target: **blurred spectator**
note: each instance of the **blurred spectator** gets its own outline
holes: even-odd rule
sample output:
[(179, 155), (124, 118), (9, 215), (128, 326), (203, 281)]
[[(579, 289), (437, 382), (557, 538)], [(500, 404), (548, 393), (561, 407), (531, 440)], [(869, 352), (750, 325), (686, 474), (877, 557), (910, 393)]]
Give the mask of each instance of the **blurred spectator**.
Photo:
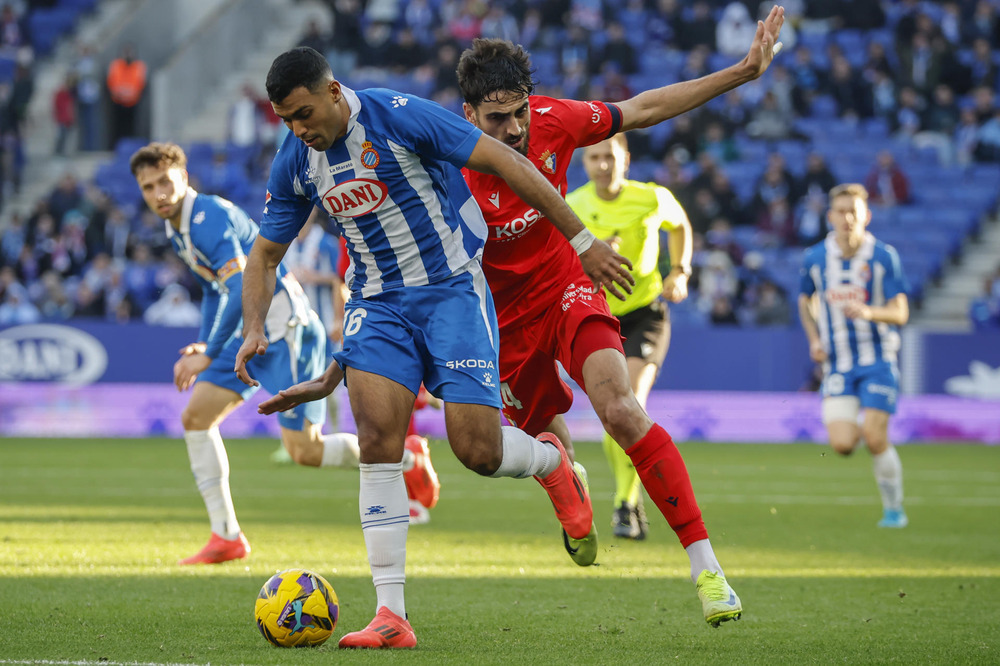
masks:
[(953, 0), (949, 0), (942, 3), (942, 13), (938, 21), (942, 34), (951, 46), (957, 46), (961, 45), (962, 41), (963, 20), (961, 7), (957, 1)]
[(995, 110), (993, 117), (982, 124), (977, 134), (977, 142), (975, 152), (976, 161), (993, 162), (1000, 162), (1000, 108)]
[(363, 11), (361, 0), (326, 0), (332, 9), (333, 28), (329, 53), (327, 53), (335, 77), (342, 77), (353, 71), (357, 64), (360, 42), (358, 36), (362, 34), (362, 24), (361, 20)]
[(29, 65), (20, 61), (15, 65), (14, 76), (10, 89), (10, 94), (5, 112), (9, 119), (9, 128), (20, 137), (24, 134), (26, 119), (29, 105), (33, 96), (35, 84), (34, 75)]
[(30, 41), (26, 21), (24, 17), (18, 15), (10, 3), (5, 3), (0, 12), (0, 54), (10, 58), (16, 57), (20, 48), (30, 45)]
[(397, 34), (394, 47), (388, 60), (388, 67), (397, 74), (402, 75), (410, 74), (414, 79), (420, 78), (424, 79), (429, 78), (431, 69), (428, 63), (428, 54), (425, 48), (416, 38), (413, 32), (409, 28), (403, 27)]
[(765, 280), (759, 287), (757, 301), (752, 311), (754, 324), (758, 326), (787, 326), (792, 323), (791, 310), (787, 295), (784, 289), (771, 280)]
[(828, 167), (825, 157), (819, 152), (811, 151), (806, 158), (806, 169), (798, 185), (799, 197), (818, 193), (824, 200), (828, 193), (838, 182)]
[(721, 122), (714, 121), (707, 124), (698, 146), (698, 154), (707, 153), (711, 155), (716, 163), (732, 162), (738, 160), (740, 156), (739, 151), (732, 137), (728, 135)]
[(242, 148), (251, 149), (263, 143), (262, 130), (262, 120), (260, 114), (261, 97), (257, 95), (252, 84), (248, 83), (244, 84), (237, 99), (230, 105), (228, 128), (228, 140), (235, 146)]
[(570, 72), (586, 72), (592, 59), (591, 52), (591, 43), (588, 33), (578, 25), (570, 25), (565, 38), (558, 47), (559, 70), (565, 75)]
[(122, 275), (123, 283), (126, 290), (135, 306), (141, 311), (149, 307), (155, 300), (159, 290), (156, 281), (156, 266), (149, 246), (143, 243), (136, 243), (132, 250), (131, 259), (127, 264)]
[(896, 137), (908, 141), (920, 131), (924, 112), (926, 107), (922, 99), (913, 87), (905, 87), (900, 90), (897, 108), (890, 123), (890, 127)]
[(406, 5), (403, 11), (403, 25), (410, 29), (418, 42), (426, 47), (432, 45), (434, 41), (434, 30), (438, 23), (437, 13), (427, 0), (410, 0)]
[(55, 188), (49, 196), (47, 209), (54, 219), (57, 227), (61, 226), (67, 212), (79, 206), (83, 199), (82, 189), (75, 175), (71, 172), (66, 172), (59, 180)]
[(677, 45), (681, 50), (688, 51), (694, 50), (698, 47), (706, 47), (710, 51), (716, 50), (716, 25), (711, 6), (707, 0), (696, 0), (692, 4), (686, 19), (683, 23), (679, 33), (675, 35), (677, 39)]
[(70, 140), (77, 124), (76, 111), (76, 102), (74, 98), (74, 92), (77, 88), (74, 74), (69, 74), (64, 78), (63, 82), (56, 90), (53, 96), (53, 117), (57, 126), (57, 136), (54, 148), (54, 154), (61, 156), (66, 155)]
[(477, 0), (462, 0), (456, 3), (457, 11), (444, 22), (451, 38), (464, 47), (470, 46), (472, 41), (481, 34), (482, 17), (486, 8)]
[(188, 291), (182, 286), (172, 283), (165, 288), (160, 298), (145, 311), (143, 319), (147, 324), (165, 326), (186, 327), (198, 327), (201, 322), (201, 315), (199, 307), (192, 303)]
[(973, 108), (965, 108), (960, 111), (959, 122), (954, 133), (954, 145), (956, 162), (963, 167), (970, 165), (974, 160), (980, 126)]
[(894, 123), (897, 110), (897, 95), (895, 82), (888, 73), (878, 70), (874, 70), (869, 80), (870, 88), (869, 95), (872, 101), (872, 109), (874, 116)]
[(710, 307), (709, 319), (712, 324), (718, 326), (740, 326), (739, 320), (733, 308), (731, 299), (720, 295), (712, 299)]
[(27, 232), (23, 218), (18, 212), (14, 212), (0, 234), (0, 266), (11, 266), (15, 264), (22, 249), (27, 241)]
[(392, 35), (391, 25), (383, 22), (371, 22), (364, 29), (361, 37), (361, 44), (358, 55), (358, 65), (354, 72), (359, 76), (365, 76), (377, 78), (383, 78), (386, 70), (391, 63)]
[(857, 119), (872, 117), (872, 103), (869, 91), (861, 77), (854, 70), (847, 58), (838, 55), (831, 62), (830, 73), (826, 88), (827, 93), (833, 97), (837, 103), (840, 118)]
[(312, 48), (322, 54), (326, 54), (331, 42), (330, 36), (326, 33), (318, 19), (312, 18), (308, 23), (305, 31), (299, 41), (299, 46)]
[(998, 70), (993, 51), (989, 42), (986, 38), (980, 37), (975, 40), (972, 45), (972, 59), (969, 65), (970, 77), (970, 85), (977, 86), (995, 87), (998, 83)]
[(952, 89), (947, 85), (942, 83), (935, 87), (932, 101), (925, 110), (920, 131), (913, 136), (913, 144), (916, 149), (931, 148), (937, 152), (939, 165), (950, 166), (954, 159), (953, 137), (958, 124), (959, 111)]
[(770, 200), (766, 208), (757, 217), (756, 225), (758, 232), (756, 238), (756, 245), (763, 247), (784, 247), (795, 246), (797, 242), (797, 235), (794, 216), (788, 197), (778, 196)]
[(679, 36), (684, 31), (685, 21), (682, 15), (683, 9), (679, 0), (656, 0), (654, 10), (650, 13), (646, 28), (646, 32), (650, 42), (671, 45), (675, 48), (679, 48), (678, 44)]
[(738, 290), (738, 281), (735, 269), (729, 255), (723, 251), (718, 249), (708, 251), (704, 258), (704, 263), (699, 267), (698, 286), (698, 305), (704, 311), (711, 311), (717, 299), (721, 298), (731, 303)]
[(596, 74), (602, 71), (606, 71), (608, 64), (613, 64), (616, 71), (627, 76), (638, 72), (638, 59), (634, 48), (630, 42), (623, 26), (619, 21), (613, 21), (608, 26), (606, 30), (607, 41), (594, 55), (589, 64), (590, 72)]
[(754, 220), (759, 220), (768, 210), (772, 201), (779, 198), (789, 201), (797, 199), (797, 184), (795, 178), (787, 168), (784, 158), (780, 153), (773, 152), (768, 155), (768, 162), (764, 172), (757, 182), (751, 204), (752, 215)]
[(74, 316), (86, 318), (103, 318), (105, 315), (105, 302), (103, 290), (97, 291), (87, 282), (81, 280), (76, 286), (74, 297)]
[(601, 0), (570, 0), (569, 21), (571, 25), (578, 25), (590, 33), (600, 31), (612, 16)]
[[(669, 121), (670, 125), (670, 134), (663, 147), (664, 152), (673, 154), (686, 162), (693, 160), (698, 154), (699, 133), (694, 123), (695, 114), (685, 113)], [(678, 149), (684, 153), (677, 153)]]
[(0, 326), (17, 325), (35, 323), (41, 319), (41, 314), (28, 297), (27, 291), (21, 284), (14, 284), (6, 289), (3, 301), (0, 305)]
[(600, 78), (600, 84), (592, 87), (592, 94), (585, 96), (589, 99), (594, 99), (609, 102), (619, 102), (633, 97), (633, 90), (629, 87), (627, 79), (619, 72), (613, 64), (607, 64), (603, 70), (603, 74)]
[(828, 194), (812, 188), (800, 199), (795, 208), (795, 232), (798, 245), (804, 247), (811, 246), (824, 238), (827, 232), (826, 217), (826, 209), (828, 201)]
[(840, 27), (843, 21), (841, 13), (842, 9), (840, 0), (808, 0), (805, 4), (805, 11), (801, 22), (802, 30), (814, 33), (825, 34)]
[(747, 6), (741, 2), (729, 2), (722, 11), (722, 16), (717, 25), (715, 43), (719, 52), (730, 57), (741, 58), (745, 56), (755, 36), (757, 26), (756, 21), (752, 19)]
[(765, 93), (760, 105), (753, 110), (750, 121), (747, 125), (746, 130), (748, 136), (768, 141), (775, 141), (789, 139), (805, 140), (806, 137), (794, 129), (793, 119), (789, 112), (780, 108), (775, 94), (770, 90)]
[(985, 278), (982, 294), (971, 302), (969, 310), (969, 315), (975, 328), (979, 329), (994, 330), (1000, 329), (1000, 268)]
[(99, 133), (98, 114), (101, 90), (97, 63), (91, 45), (80, 45), (74, 66), (74, 73), (76, 81), (75, 98), (79, 132), (79, 149), (86, 151), (98, 149)]
[(814, 99), (821, 91), (825, 84), (825, 76), (813, 61), (812, 51), (806, 47), (801, 47), (795, 50), (794, 62), (790, 69), (795, 85), (792, 92), (792, 98), (796, 112), (801, 116), (805, 116), (809, 114)]
[(942, 53), (933, 47), (929, 35), (917, 31), (913, 36), (911, 42), (906, 46), (900, 48), (898, 78), (902, 85), (911, 86), (922, 94), (928, 95), (941, 80), (942, 62)]
[(47, 320), (65, 320), (74, 316), (75, 308), (73, 303), (66, 291), (63, 280), (59, 274), (49, 270), (41, 276), (40, 285), (43, 291), (37, 300), (39, 309), (43, 318)]
[(137, 107), (143, 96), (147, 81), (147, 68), (145, 63), (136, 57), (132, 44), (124, 44), (120, 56), (109, 64), (106, 81), (111, 100), (112, 109), (110, 138), (112, 147), (116, 145), (121, 138), (138, 136), (137, 119)]
[(897, 163), (892, 153), (887, 150), (877, 152), (876, 163), (865, 179), (865, 186), (869, 194), (869, 199), (872, 204), (891, 206), (908, 203), (910, 197), (909, 190), (909, 180)]
[(1000, 23), (997, 19), (997, 9), (990, 0), (979, 0), (976, 5), (972, 16), (965, 25), (964, 33), (966, 42), (970, 42), (978, 38), (986, 38), (993, 47), (1000, 47)]
[(501, 4), (493, 4), (489, 8), (481, 23), (480, 33), (482, 37), (508, 40), (514, 43), (520, 43), (520, 39), (517, 21)]

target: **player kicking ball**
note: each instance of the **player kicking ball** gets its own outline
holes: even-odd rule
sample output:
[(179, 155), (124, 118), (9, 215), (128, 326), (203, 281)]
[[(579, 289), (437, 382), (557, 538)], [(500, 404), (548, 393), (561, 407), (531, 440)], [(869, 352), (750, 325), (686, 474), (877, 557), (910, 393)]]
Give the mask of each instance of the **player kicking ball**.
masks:
[[(258, 389), (241, 383), (232, 371), (240, 344), (241, 295), (247, 255), (259, 229), (244, 211), (220, 197), (198, 193), (188, 185), (187, 158), (180, 146), (169, 143), (152, 143), (138, 150), (130, 159), (130, 167), (148, 207), (165, 221), (166, 233), (174, 249), (203, 287), (202, 323), (197, 342), (184, 347), (174, 367), (174, 383), (179, 391), (193, 390), (181, 417), (192, 471), (209, 515), (212, 536), (200, 552), (179, 561), (179, 565), (210, 564), (245, 558), (251, 549), (237, 519), (229, 485), (230, 468), (227, 453), (218, 428), (222, 421)], [(270, 300), (266, 328), (273, 355), (253, 360), (252, 367), (266, 389), (273, 393), (300, 380), (321, 375), (326, 361), (326, 332), (295, 279), (281, 266)], [(323, 403), (312, 403), (278, 414), (282, 441), (297, 464), (358, 469), (359, 449), (357, 437), (349, 433), (323, 435), (321, 429), (327, 415)], [(414, 486), (436, 478), (427, 455), (416, 456), (410, 453)]]

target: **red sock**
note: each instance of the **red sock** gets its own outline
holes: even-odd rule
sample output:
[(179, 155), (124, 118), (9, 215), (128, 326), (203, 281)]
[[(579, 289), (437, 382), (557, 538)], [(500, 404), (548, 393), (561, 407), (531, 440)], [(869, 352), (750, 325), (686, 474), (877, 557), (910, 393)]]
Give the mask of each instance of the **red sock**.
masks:
[(694, 542), (708, 537), (683, 459), (668, 433), (659, 424), (655, 424), (634, 446), (626, 450), (636, 469), (645, 489), (678, 537), (684, 548)]

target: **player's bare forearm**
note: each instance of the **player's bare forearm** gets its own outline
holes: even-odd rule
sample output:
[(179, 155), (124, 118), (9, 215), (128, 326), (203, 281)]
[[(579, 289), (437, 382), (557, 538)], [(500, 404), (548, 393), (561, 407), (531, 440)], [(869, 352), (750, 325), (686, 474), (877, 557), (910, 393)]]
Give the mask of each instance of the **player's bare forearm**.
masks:
[(634, 280), (629, 271), (632, 267), (629, 260), (615, 252), (608, 244), (595, 238), (585, 227), (560, 194), (551, 184), (524, 156), (502, 143), (484, 134), (480, 138), (466, 165), (471, 169), (498, 176), (504, 179), (518, 197), (544, 215), (573, 245), (587, 274), (597, 286), (604, 286), (613, 295), (620, 299), (625, 299), (618, 287), (630, 294)]
[(258, 407), (258, 413), (263, 414), (271, 414), (287, 410), (304, 403), (322, 399), (330, 395), (342, 380), (344, 375), (343, 370), (334, 360), (320, 377), (297, 384), (281, 391), (276, 395), (262, 402)]
[(812, 297), (800, 294), (798, 302), (799, 317), (803, 329), (810, 344), (820, 341), (819, 330), (813, 312), (813, 308)]
[(761, 76), (770, 64), (774, 56), (780, 49), (777, 40), (784, 21), (784, 7), (774, 6), (765, 21), (759, 21), (754, 40), (747, 55), (742, 61), (724, 69), (696, 79), (646, 91), (617, 104), (622, 112), (622, 124), (621, 131), (652, 126), (698, 107), (714, 98)]
[(276, 282), (276, 271), (288, 245), (280, 245), (258, 235), (251, 249), (244, 272), (242, 302), (244, 335), (251, 333), (263, 332), (265, 318), (273, 296)]

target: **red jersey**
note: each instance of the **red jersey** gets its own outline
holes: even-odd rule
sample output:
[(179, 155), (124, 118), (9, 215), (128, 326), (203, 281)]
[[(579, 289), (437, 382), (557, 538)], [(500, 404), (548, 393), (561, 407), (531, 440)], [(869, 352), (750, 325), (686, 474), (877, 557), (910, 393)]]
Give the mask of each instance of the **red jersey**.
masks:
[[(494, 298), (499, 324), (503, 327), (533, 319), (561, 299), (567, 282), (582, 273), (582, 266), (570, 243), (544, 216), (517, 197), (504, 180), (464, 168), (463, 173), (488, 225), (488, 233), (483, 256), (483, 268)], [(568, 191), (566, 174), (574, 149), (597, 143), (615, 134), (621, 128), (621, 112), (616, 106), (602, 102), (584, 102), (533, 95), (530, 99), (529, 151), (528, 158), (564, 197)]]

